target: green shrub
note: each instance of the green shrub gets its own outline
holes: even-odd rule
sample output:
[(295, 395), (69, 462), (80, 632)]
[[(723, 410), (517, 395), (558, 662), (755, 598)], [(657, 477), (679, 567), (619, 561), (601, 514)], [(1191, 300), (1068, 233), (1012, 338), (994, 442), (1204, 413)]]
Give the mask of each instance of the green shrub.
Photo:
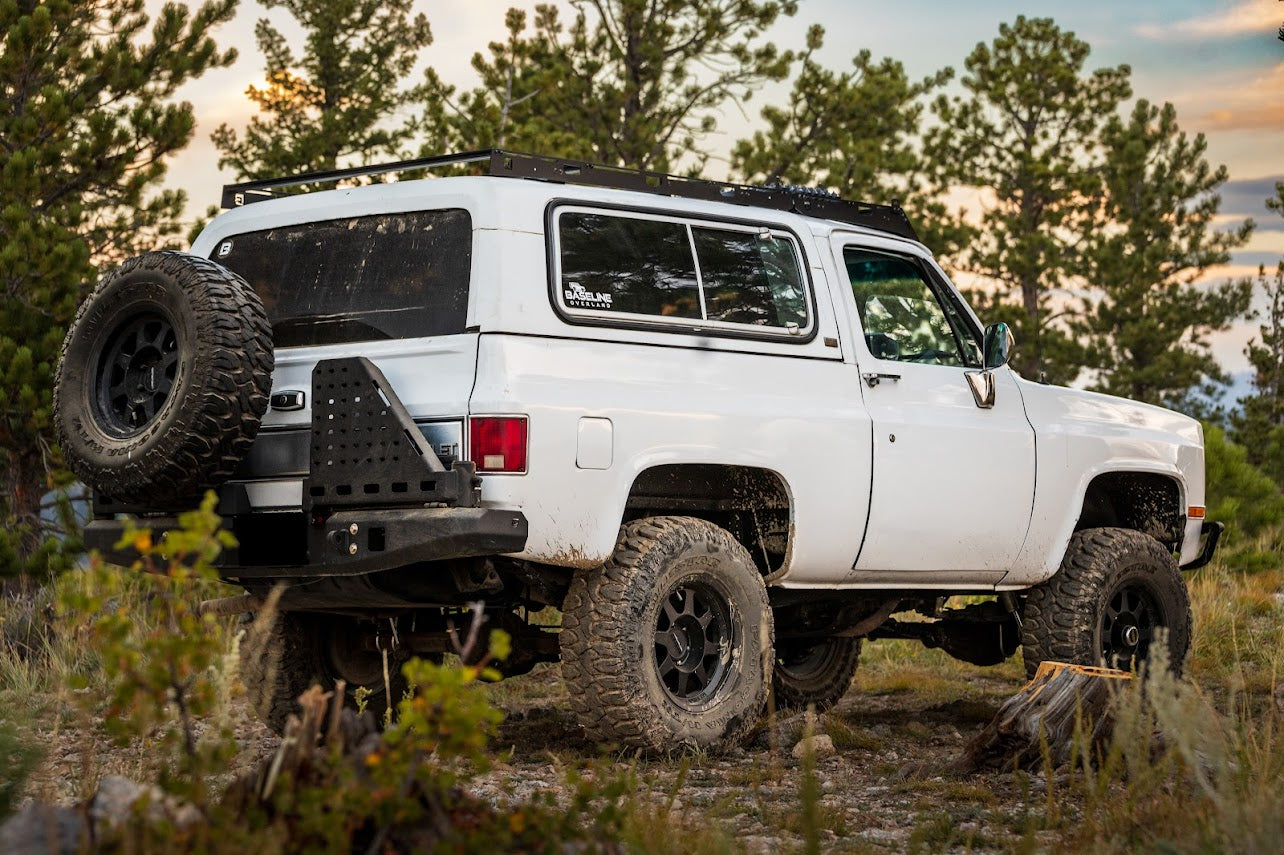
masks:
[(1284, 496), (1275, 482), (1250, 462), (1245, 449), (1229, 440), (1220, 428), (1206, 424), (1205, 431), (1207, 518), (1225, 523), (1226, 529), (1220, 553), (1223, 566), (1252, 572), (1279, 566), (1279, 554), (1284, 544)]
[[(129, 526), (119, 545), (135, 547), (141, 557), (130, 568), (117, 568), (94, 557), (79, 579), (64, 581), (59, 590), (60, 618), (97, 653), (103, 692), (80, 692), (77, 696), (119, 744), (158, 736), (163, 750), (154, 755), (159, 784), (165, 791), (204, 805), (208, 777), (222, 770), (239, 749), (225, 716), (237, 660), (227, 655), (228, 636), (215, 617), (198, 613), (197, 599), (201, 593), (215, 590), (219, 579), (212, 563), (222, 549), (236, 544), (213, 509), (218, 498), (211, 491), (198, 509), (179, 516), (180, 527), (157, 544), (149, 531)], [(88, 688), (92, 675), (82, 673), (74, 677), (73, 688)]]

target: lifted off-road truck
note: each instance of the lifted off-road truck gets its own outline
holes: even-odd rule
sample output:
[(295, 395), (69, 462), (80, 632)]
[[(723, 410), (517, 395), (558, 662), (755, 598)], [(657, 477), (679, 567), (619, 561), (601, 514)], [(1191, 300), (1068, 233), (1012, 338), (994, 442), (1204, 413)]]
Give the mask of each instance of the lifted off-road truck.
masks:
[[(1205, 521), (1203, 440), (1198, 422), (1153, 406), (1022, 380), (1006, 366), (1012, 339), (1003, 325), (983, 326), (896, 207), (850, 202), (799, 188), (737, 186), (503, 152), (482, 152), (226, 187), (224, 207), (187, 253), (155, 252), (128, 261), (100, 282), (69, 331), (56, 389), (56, 424), (67, 461), (95, 493), (87, 541), (111, 555), (127, 514), (162, 532), (208, 488), (219, 490), (219, 511), (240, 545), (222, 556), (221, 574), (259, 596), (281, 585), (275, 677), (264, 689), (267, 720), (280, 727), (296, 696), (315, 680), (384, 692), (383, 657), (444, 654), (470, 602), (514, 636), (508, 674), (558, 658), (575, 713), (593, 739), (658, 749), (732, 744), (752, 729), (772, 691), (777, 706), (832, 705), (850, 685), (864, 639), (913, 638), (975, 664), (999, 663), (1021, 647), (1030, 672), (1043, 660), (1132, 665), (1163, 637), (1177, 667), (1190, 647), (1191, 617), (1182, 571), (1209, 561), (1221, 527)], [(272, 197), (281, 186), (467, 163), (477, 174)], [(548, 605), (561, 611), (558, 627), (526, 619)]]

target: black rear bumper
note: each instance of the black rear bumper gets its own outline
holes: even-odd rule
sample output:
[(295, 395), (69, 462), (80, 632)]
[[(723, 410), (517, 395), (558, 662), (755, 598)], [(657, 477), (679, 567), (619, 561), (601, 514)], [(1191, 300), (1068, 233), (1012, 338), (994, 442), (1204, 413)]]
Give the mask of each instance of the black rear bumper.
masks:
[[(479, 508), (481, 483), (471, 461), (456, 461), (446, 468), (426, 440), (382, 372), (364, 356), (319, 361), (313, 369), (311, 423), (307, 475), (303, 482), (301, 507), (295, 512), (257, 512), (244, 485), (233, 481), (220, 489), (218, 512), (239, 541), (239, 547), (224, 552), (216, 563), (223, 576), (242, 580), (356, 575), (400, 568), (425, 562), (522, 552), (529, 530), (522, 512)], [(117, 515), (132, 512), (157, 541), (179, 525), (173, 510), (124, 505), (97, 495), (94, 500), (95, 520), (85, 528), (85, 543), (116, 563), (132, 563), (137, 553), (115, 549), (126, 528)]]
[[(216, 564), (224, 577), (243, 579), (355, 575), (431, 561), (519, 552), (525, 547), (528, 531), (527, 520), (521, 512), (479, 508), (382, 508), (374, 509), (348, 509), (330, 514), (321, 522), (307, 526), (307, 563), (275, 565), (242, 562), (237, 550), (226, 552)], [(99, 519), (88, 523), (84, 535), (86, 547), (98, 550), (108, 561), (129, 564), (139, 556), (131, 549), (115, 549), (127, 526), (123, 520)], [(147, 517), (136, 523), (151, 530), (156, 542), (178, 525), (176, 516)]]

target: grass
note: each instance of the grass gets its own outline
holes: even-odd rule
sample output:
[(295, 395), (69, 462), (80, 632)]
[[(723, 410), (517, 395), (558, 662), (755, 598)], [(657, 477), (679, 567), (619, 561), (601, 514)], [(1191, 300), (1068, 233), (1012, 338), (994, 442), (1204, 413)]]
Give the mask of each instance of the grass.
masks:
[(1195, 641), (1189, 669), (1192, 678), (1201, 685), (1222, 694), (1231, 692), (1268, 693), (1274, 690), (1279, 676), (1284, 675), (1284, 573), (1278, 570), (1253, 574), (1229, 571), (1214, 564), (1191, 579), (1190, 589), (1195, 621)]
[[(598, 763), (635, 763), (641, 781), (616, 803), (625, 851), (722, 853), (740, 851), (739, 835), (761, 834), (797, 851), (973, 850), (1048, 851), (1276, 851), (1284, 833), (1284, 747), (1275, 695), (1284, 667), (1284, 569), (1247, 573), (1215, 562), (1189, 579), (1195, 619), (1195, 645), (1186, 669), (1190, 682), (1156, 682), (1120, 698), (1116, 739), (1106, 755), (1086, 758), (1074, 772), (954, 777), (930, 767), (906, 776), (905, 745), (942, 765), (959, 740), (979, 728), (1024, 681), (1020, 656), (992, 669), (972, 666), (906, 640), (868, 644), (847, 702), (817, 718), (816, 729), (832, 738), (840, 758), (813, 766), (756, 749), (734, 762), (703, 754), (637, 760), (626, 754), (602, 759), (578, 739), (564, 706), (565, 693), (554, 665), (489, 688), (490, 702), (515, 713), (494, 747), (533, 760), (539, 753), (563, 771)], [(146, 742), (112, 750), (95, 722), (76, 712), (75, 693), (104, 691), (101, 663), (70, 622), (51, 616), (52, 593), (0, 601), (0, 711), (0, 753), (37, 764), (24, 796), (59, 801), (83, 798), (108, 771), (137, 777), (155, 774)], [(139, 606), (140, 590), (126, 585), (111, 606), (133, 611)], [(849, 788), (881, 780), (883, 793), (852, 801)], [(82, 585), (85, 578), (71, 573), (61, 584)], [(845, 778), (859, 767), (863, 784)]]

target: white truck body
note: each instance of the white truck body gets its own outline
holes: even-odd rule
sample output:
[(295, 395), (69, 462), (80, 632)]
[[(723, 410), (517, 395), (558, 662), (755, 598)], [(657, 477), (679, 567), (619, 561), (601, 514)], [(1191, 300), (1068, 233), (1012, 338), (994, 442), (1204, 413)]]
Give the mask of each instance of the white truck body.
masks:
[[(851, 248), (917, 261), (960, 308), (959, 317), (979, 344), (983, 327), (923, 244), (876, 231), (781, 211), (620, 190), (480, 176), (416, 181), (320, 192), (247, 205), (218, 217), (202, 232), (191, 253), (219, 260), (220, 247), (242, 234), (324, 220), (440, 209), (464, 209), (472, 222), (471, 268), (465, 332), (450, 335), (290, 348), (277, 350), (272, 392), (310, 391), (312, 368), (318, 360), (361, 354), (377, 364), (416, 421), (434, 421), (467, 459), (470, 416), (521, 415), (528, 418), (527, 472), (482, 475), (482, 506), (521, 511), (530, 526), (525, 548), (515, 558), (572, 569), (600, 565), (610, 557), (638, 477), (660, 466), (710, 465), (765, 470), (777, 477), (788, 499), (788, 546), (766, 581), (781, 588), (999, 590), (1027, 589), (1056, 573), (1096, 477), (1127, 472), (1170, 483), (1181, 541), (1172, 543), (1184, 564), (1198, 555), (1205, 489), (1201, 425), (1177, 413), (1116, 398), (1025, 381), (1004, 365), (993, 370), (994, 405), (980, 408), (965, 376), (978, 367), (878, 359), (870, 348), (843, 260)], [(559, 217), (568, 212), (626, 217), (757, 234), (766, 230), (796, 250), (807, 291), (806, 326), (765, 333), (742, 324), (652, 317), (635, 320), (568, 304), (559, 280)], [(246, 482), (256, 512), (296, 512), (302, 507), (303, 472)], [(268, 411), (261, 436), (308, 429), (311, 403), (301, 409)]]

